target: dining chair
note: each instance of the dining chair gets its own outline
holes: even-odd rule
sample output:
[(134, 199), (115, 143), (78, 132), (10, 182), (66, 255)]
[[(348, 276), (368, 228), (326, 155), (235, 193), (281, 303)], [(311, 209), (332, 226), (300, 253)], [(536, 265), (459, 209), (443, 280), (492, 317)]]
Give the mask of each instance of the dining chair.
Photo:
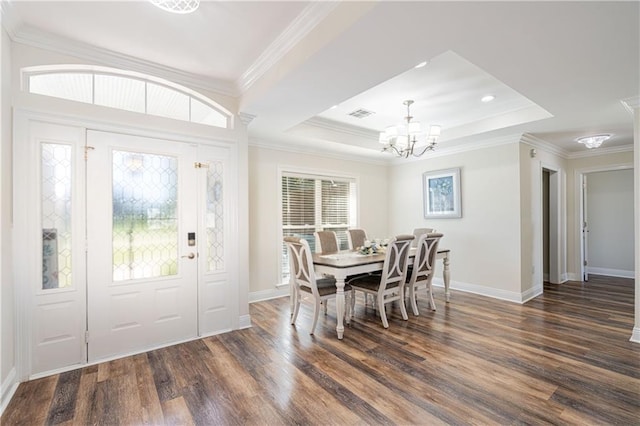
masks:
[(360, 247), (364, 246), (364, 244), (367, 239), (366, 231), (363, 229), (348, 229), (347, 233), (348, 239), (348, 246), (350, 250), (354, 250)]
[(421, 235), (436, 232), (435, 229), (431, 228), (416, 228), (413, 230), (413, 234), (415, 238), (412, 243), (412, 247), (417, 247), (418, 240)]
[(401, 302), (400, 307), (403, 319), (408, 320), (404, 299), (404, 293), (410, 247), (411, 242), (414, 238), (413, 235), (399, 235), (390, 241), (387, 247), (382, 272), (379, 276), (373, 274), (356, 278), (348, 282), (352, 289), (351, 300), (351, 312), (353, 312), (355, 307), (355, 291), (362, 291), (365, 295), (370, 294), (376, 296), (376, 302), (384, 328), (388, 328), (389, 326), (385, 310), (385, 304), (398, 300)]
[(339, 244), (338, 240), (337, 235), (334, 231), (318, 231), (314, 233), (316, 245), (316, 253), (334, 253), (339, 251)]
[[(310, 246), (306, 240), (298, 237), (284, 237), (284, 241), (288, 247), (291, 269), (292, 281), (293, 313), (291, 319), (291, 325), (295, 324), (299, 312), (300, 304), (303, 298), (303, 293), (312, 296), (314, 305), (313, 322), (311, 329), (310, 334), (314, 334), (318, 319), (321, 302), (326, 304), (329, 299), (336, 297), (337, 288), (335, 277), (329, 277), (317, 278), (314, 270)], [(346, 322), (348, 323), (350, 318), (350, 307), (351, 287), (345, 283), (345, 304), (346, 308), (345, 313)]]
[(432, 283), (435, 267), (435, 260), (440, 239), (444, 235), (440, 233), (427, 233), (419, 236), (415, 256), (412, 266), (408, 268), (407, 279), (407, 285), (408, 293), (414, 315), (419, 315), (416, 298), (416, 293), (420, 288), (424, 286), (428, 293), (431, 308), (434, 312), (436, 308), (432, 290)]

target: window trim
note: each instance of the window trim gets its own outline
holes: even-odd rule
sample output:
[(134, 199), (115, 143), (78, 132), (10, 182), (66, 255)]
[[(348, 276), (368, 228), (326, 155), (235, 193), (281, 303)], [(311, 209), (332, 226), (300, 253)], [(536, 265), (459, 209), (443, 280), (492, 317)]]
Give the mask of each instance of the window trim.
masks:
[(283, 282), (282, 277), (282, 255), (281, 257), (283, 228), (282, 208), (283, 196), (281, 187), (283, 176), (298, 177), (302, 178), (315, 179), (335, 180), (336, 181), (354, 183), (355, 188), (354, 200), (355, 212), (351, 212), (351, 217), (354, 227), (359, 227), (360, 219), (360, 180), (357, 175), (346, 173), (342, 171), (311, 169), (283, 165), (278, 166), (277, 173), (276, 185), (278, 196), (276, 208), (276, 212), (278, 231), (278, 239), (274, 245), (274, 249), (277, 254), (276, 287), (288, 286), (290, 282)]
[[(89, 74), (92, 78), (92, 105), (95, 105), (95, 75), (108, 75), (128, 78), (141, 81), (145, 83), (145, 110), (144, 115), (156, 116), (152, 114), (147, 114), (147, 82), (165, 87), (183, 94), (189, 97), (189, 116), (191, 119), (191, 98), (195, 99), (216, 111), (227, 118), (227, 127), (212, 126), (210, 127), (225, 128), (231, 130), (235, 128), (234, 115), (227, 109), (218, 103), (204, 95), (187, 87), (171, 81), (151, 75), (137, 72), (102, 66), (78, 64), (61, 64), (57, 65), (44, 65), (24, 67), (20, 69), (21, 89), (26, 92), (30, 93), (29, 81), (31, 76), (74, 73), (79, 74)], [(187, 122), (195, 124), (202, 124), (188, 120)], [(118, 110), (130, 112), (129, 110), (114, 108)], [(73, 102), (79, 101), (69, 100)]]

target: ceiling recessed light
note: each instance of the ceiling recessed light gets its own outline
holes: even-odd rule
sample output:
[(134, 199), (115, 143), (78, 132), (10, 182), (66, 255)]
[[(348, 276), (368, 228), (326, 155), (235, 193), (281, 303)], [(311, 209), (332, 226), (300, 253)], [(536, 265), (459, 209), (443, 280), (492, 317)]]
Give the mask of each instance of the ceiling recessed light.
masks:
[(415, 66), (415, 68), (421, 68), (427, 65), (428, 63), (428, 61), (424, 61), (420, 63)]
[(329, 108), (332, 110), (338, 108), (338, 105), (334, 105)]
[(493, 101), (495, 98), (495, 96), (493, 95), (486, 95), (481, 98), (481, 102), (485, 103)]

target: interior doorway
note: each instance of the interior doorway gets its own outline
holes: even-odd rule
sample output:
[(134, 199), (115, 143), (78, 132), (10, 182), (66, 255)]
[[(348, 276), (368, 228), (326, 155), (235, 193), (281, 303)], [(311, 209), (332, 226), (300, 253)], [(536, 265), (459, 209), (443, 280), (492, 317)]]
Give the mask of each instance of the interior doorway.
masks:
[(561, 219), (561, 175), (558, 169), (547, 167), (543, 167), (542, 172), (542, 253), (542, 266), (544, 281), (556, 284), (563, 283), (561, 258), (562, 248), (562, 239), (560, 233), (562, 228)]
[(588, 281), (591, 274), (626, 278), (634, 278), (635, 274), (633, 202), (634, 198), (633, 187), (633, 167), (619, 166), (612, 168), (593, 169), (580, 174), (581, 193), (580, 212), (580, 224), (582, 232), (581, 245), (581, 257), (580, 262), (582, 269), (581, 273), (584, 281)]

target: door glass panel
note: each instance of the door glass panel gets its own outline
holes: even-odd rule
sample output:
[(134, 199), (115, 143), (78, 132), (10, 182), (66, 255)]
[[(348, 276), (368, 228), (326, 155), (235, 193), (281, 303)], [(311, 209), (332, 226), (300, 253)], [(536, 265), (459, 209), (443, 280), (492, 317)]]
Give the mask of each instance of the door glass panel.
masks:
[(218, 271), (224, 269), (224, 240), (223, 187), (223, 162), (212, 162), (209, 166), (207, 177), (207, 205), (206, 218), (207, 256), (207, 271)]
[(177, 217), (178, 163), (175, 157), (145, 153), (113, 150), (113, 230), (112, 239), (113, 261), (113, 280), (118, 281), (176, 275), (178, 271), (178, 221)]
[(72, 149), (70, 145), (43, 143), (41, 147), (41, 181), (42, 189), (41, 193), (42, 253), (42, 289), (51, 289), (68, 287), (72, 286), (71, 275), (72, 248), (71, 243), (71, 203)]

